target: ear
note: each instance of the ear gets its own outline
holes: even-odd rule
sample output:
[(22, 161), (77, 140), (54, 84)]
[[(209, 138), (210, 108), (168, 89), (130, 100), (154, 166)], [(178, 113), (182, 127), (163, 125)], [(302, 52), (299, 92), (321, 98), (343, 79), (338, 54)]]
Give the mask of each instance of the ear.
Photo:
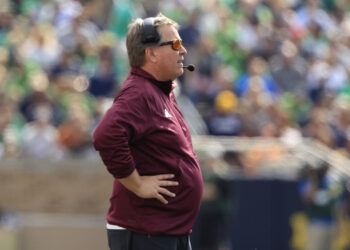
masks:
[(150, 48), (146, 48), (145, 51), (146, 60), (152, 62), (152, 63), (156, 63), (158, 59), (157, 55), (157, 51), (153, 48), (149, 47)]

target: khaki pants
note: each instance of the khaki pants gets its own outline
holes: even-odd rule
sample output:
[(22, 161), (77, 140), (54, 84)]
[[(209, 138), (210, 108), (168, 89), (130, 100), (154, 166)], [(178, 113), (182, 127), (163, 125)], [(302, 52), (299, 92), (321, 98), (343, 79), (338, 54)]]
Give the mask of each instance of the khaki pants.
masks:
[(333, 225), (329, 225), (322, 223), (317, 223), (311, 222), (313, 223), (309, 223), (308, 229), (308, 233), (307, 244), (306, 250), (332, 250), (333, 238), (334, 240), (335, 234), (335, 228)]

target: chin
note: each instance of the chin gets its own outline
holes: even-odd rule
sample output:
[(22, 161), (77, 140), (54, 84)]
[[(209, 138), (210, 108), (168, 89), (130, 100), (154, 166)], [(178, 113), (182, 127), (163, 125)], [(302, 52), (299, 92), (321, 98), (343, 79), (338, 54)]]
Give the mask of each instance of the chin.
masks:
[(178, 72), (175, 78), (175, 79), (182, 75), (184, 72), (182, 69), (180, 72)]

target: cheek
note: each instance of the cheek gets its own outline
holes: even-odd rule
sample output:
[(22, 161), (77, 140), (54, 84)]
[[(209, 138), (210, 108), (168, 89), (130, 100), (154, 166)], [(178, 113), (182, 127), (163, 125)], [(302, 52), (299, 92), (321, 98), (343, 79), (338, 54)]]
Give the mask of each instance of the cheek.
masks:
[(179, 59), (179, 55), (175, 52), (177, 51), (168, 51), (168, 53), (163, 54), (162, 60), (161, 63), (162, 67), (166, 70), (173, 70), (177, 67), (177, 63)]
[(168, 54), (164, 59), (164, 61), (163, 61), (165, 65), (172, 66), (174, 66), (177, 62), (178, 58), (177, 60), (177, 57), (171, 54)]

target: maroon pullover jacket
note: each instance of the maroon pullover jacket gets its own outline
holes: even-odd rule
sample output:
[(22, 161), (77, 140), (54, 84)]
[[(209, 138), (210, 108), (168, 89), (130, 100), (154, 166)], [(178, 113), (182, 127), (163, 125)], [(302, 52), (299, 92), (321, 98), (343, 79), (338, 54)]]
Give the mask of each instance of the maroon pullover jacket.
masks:
[[(110, 206), (107, 218), (108, 223), (124, 227), (132, 231), (148, 234), (182, 235), (191, 233), (200, 205), (203, 185), (201, 172), (197, 157), (193, 150), (189, 129), (176, 103), (171, 81), (163, 82), (158, 81), (151, 75), (139, 68), (132, 68), (121, 90), (116, 97), (114, 103), (102, 119), (94, 133), (94, 144), (108, 170), (115, 178), (113, 191), (110, 201)], [(172, 180), (180, 182), (178, 186), (167, 187), (169, 191), (173, 192), (177, 195), (173, 197), (165, 196), (169, 203), (165, 205), (156, 199), (146, 199), (140, 198), (123, 186), (117, 179), (129, 176), (136, 168), (140, 175), (154, 175), (171, 173), (176, 176)]]

